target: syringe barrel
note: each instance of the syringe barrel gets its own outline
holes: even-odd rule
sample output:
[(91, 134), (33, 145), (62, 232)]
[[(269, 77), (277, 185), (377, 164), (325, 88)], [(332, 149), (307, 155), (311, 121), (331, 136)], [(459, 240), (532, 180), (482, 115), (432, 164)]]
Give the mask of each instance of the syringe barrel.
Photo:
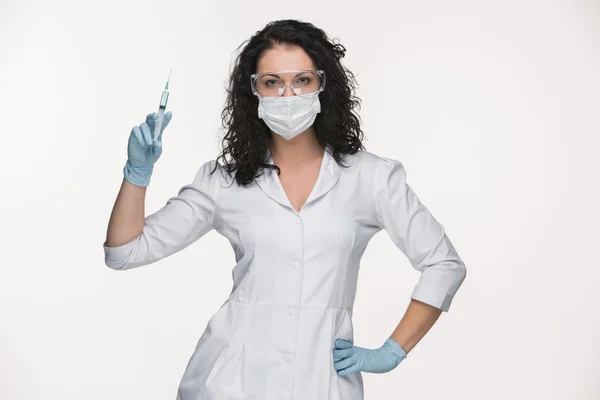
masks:
[(154, 135), (154, 141), (158, 140), (158, 137), (160, 133), (162, 126), (164, 115), (165, 113), (164, 108), (160, 107), (158, 111), (158, 117), (156, 121), (155, 120)]
[(167, 104), (169, 92), (165, 90), (164, 92), (163, 90), (161, 97), (159, 107), (165, 109)]

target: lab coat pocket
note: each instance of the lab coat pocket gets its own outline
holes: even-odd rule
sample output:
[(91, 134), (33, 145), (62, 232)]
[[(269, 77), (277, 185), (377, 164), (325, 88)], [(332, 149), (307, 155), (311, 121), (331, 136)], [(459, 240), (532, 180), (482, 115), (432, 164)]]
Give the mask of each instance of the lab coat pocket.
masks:
[[(333, 355), (331, 353), (330, 360), (331, 365), (330, 372), (330, 383), (329, 398), (333, 400), (363, 400), (364, 396), (363, 381), (362, 374), (359, 372), (343, 376), (339, 376), (335, 368)], [(331, 314), (332, 322), (331, 329), (332, 335), (330, 339), (330, 346), (332, 350), (335, 346), (335, 339), (341, 339), (354, 342), (354, 332), (351, 314), (348, 309), (331, 309)]]
[(217, 360), (206, 381), (204, 400), (249, 400), (250, 390), (245, 379), (244, 344), (230, 342), (222, 352), (221, 357)]
[(213, 365), (206, 379), (206, 393), (205, 400), (209, 400), (208, 394), (208, 390), (211, 384), (215, 377), (219, 374), (219, 370), (222, 369), (223, 360), (230, 346), (230, 343), (227, 343), (222, 350), (219, 356)]

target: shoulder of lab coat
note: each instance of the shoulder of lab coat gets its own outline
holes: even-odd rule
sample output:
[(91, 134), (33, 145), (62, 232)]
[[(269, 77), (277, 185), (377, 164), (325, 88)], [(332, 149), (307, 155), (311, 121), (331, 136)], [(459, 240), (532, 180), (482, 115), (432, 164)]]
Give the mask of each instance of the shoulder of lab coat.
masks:
[(375, 169), (375, 202), (380, 228), (385, 229), (394, 243), (407, 257), (413, 267), (421, 273), (419, 281), (411, 294), (411, 298), (428, 304), (447, 312), (456, 293), (466, 276), (466, 268), (445, 232), (443, 225), (434, 217), (420, 200), (407, 182), (406, 169), (401, 161), (380, 156)]
[(126, 270), (153, 263), (185, 248), (213, 229), (213, 223), (217, 199), (221, 185), (221, 165), (219, 164), (213, 174), (209, 175), (214, 168), (217, 160), (210, 160), (202, 165), (197, 172), (192, 182), (182, 187), (176, 196), (170, 198), (162, 208), (145, 218), (143, 230), (139, 235), (127, 243), (114, 247), (108, 247), (104, 242), (105, 264), (109, 267), (116, 270)]

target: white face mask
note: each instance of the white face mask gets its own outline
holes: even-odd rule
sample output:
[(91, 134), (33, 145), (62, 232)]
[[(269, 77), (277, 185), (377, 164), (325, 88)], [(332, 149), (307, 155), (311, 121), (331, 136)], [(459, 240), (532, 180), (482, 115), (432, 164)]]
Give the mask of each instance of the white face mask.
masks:
[(272, 131), (289, 140), (308, 129), (313, 123), (321, 109), (318, 95), (320, 91), (301, 95), (259, 98), (258, 115)]

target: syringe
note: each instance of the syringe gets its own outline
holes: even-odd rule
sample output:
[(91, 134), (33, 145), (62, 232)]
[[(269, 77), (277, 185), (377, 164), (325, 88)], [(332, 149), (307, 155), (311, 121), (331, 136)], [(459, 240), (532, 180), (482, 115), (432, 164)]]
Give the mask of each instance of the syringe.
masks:
[(169, 81), (172, 68), (171, 68), (167, 82), (161, 96), (158, 113), (158, 117), (155, 123), (154, 136), (154, 141), (157, 141), (160, 133), (164, 116), (169, 94), (168, 89)]

